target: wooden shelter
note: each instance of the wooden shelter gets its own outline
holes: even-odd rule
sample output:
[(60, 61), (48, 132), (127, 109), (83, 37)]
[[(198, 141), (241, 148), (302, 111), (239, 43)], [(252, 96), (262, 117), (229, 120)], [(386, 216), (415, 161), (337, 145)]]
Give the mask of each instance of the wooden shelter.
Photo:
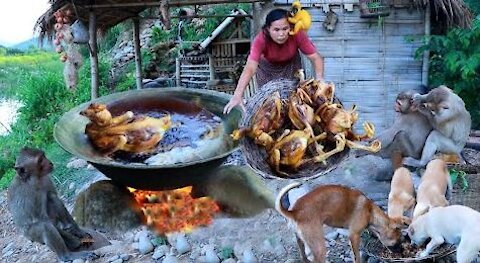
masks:
[[(159, 1), (147, 0), (97, 0), (93, 1), (89, 0), (50, 0), (51, 7), (38, 19), (35, 28), (39, 30), (41, 39), (47, 37), (51, 39), (55, 32), (54, 30), (55, 18), (54, 13), (59, 10), (69, 9), (74, 11), (74, 17), (88, 25), (89, 33), (89, 40), (88, 44), (90, 53), (91, 65), (91, 90), (92, 98), (98, 97), (98, 67), (97, 44), (97, 30), (105, 30), (128, 19), (132, 19), (134, 23), (134, 38), (137, 88), (142, 88), (139, 28), (140, 13), (150, 8), (159, 7), (163, 7), (163, 16), (158, 17), (165, 22), (169, 22), (169, 15), (168, 11), (170, 7), (232, 3), (252, 3), (259, 2), (259, 0), (208, 0), (204, 1), (194, 0), (163, 0)], [(153, 18), (150, 15), (149, 19)]]
[[(179, 56), (177, 59), (176, 75), (177, 85), (210, 87), (227, 93), (233, 93), (240, 74), (246, 61), (250, 48), (250, 34), (244, 30), (248, 15), (244, 10), (238, 9), (231, 12), (233, 16), (227, 17), (209, 35), (206, 39), (197, 44), (198, 50)], [(195, 55), (200, 51), (200, 55)]]

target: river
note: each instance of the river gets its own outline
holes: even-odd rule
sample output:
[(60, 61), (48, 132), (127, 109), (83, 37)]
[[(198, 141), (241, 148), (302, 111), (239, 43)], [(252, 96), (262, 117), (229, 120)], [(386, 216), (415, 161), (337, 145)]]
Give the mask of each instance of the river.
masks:
[(3, 136), (8, 134), (11, 129), (11, 125), (15, 122), (16, 119), (18, 114), (18, 110), (21, 106), (21, 103), (19, 101), (0, 98), (0, 136)]

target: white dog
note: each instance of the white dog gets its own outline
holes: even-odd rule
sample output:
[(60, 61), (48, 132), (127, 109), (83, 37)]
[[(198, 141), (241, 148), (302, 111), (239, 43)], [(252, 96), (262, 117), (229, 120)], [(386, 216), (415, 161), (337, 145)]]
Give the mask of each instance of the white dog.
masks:
[(475, 259), (480, 249), (480, 213), (468, 207), (459, 205), (452, 205), (452, 206), (432, 208), (428, 213), (420, 216), (412, 222), (408, 229), (408, 234), (412, 242), (417, 245), (422, 245), (429, 237), (432, 240), (427, 244), (426, 249), (419, 253), (420, 258), (428, 255), (437, 247), (445, 242), (457, 245), (457, 252), (456, 261), (460, 263), (469, 263)]

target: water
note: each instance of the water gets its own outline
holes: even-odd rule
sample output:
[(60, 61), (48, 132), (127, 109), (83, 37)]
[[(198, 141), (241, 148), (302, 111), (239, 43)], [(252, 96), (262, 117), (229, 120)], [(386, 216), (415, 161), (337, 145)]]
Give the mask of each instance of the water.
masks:
[(15, 122), (18, 115), (18, 109), (22, 106), (20, 102), (15, 100), (12, 100), (0, 99), (0, 136), (2, 136), (6, 135), (10, 132), (11, 128), (11, 125)]

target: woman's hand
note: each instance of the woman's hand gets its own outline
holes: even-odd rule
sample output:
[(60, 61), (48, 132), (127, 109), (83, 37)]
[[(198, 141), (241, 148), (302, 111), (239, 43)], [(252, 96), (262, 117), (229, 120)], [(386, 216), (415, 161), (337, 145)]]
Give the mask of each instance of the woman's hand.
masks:
[(226, 114), (230, 113), (231, 110), (236, 106), (240, 106), (243, 111), (245, 111), (245, 108), (243, 104), (242, 96), (238, 96), (234, 95), (226, 105), (224, 108), (223, 113)]

